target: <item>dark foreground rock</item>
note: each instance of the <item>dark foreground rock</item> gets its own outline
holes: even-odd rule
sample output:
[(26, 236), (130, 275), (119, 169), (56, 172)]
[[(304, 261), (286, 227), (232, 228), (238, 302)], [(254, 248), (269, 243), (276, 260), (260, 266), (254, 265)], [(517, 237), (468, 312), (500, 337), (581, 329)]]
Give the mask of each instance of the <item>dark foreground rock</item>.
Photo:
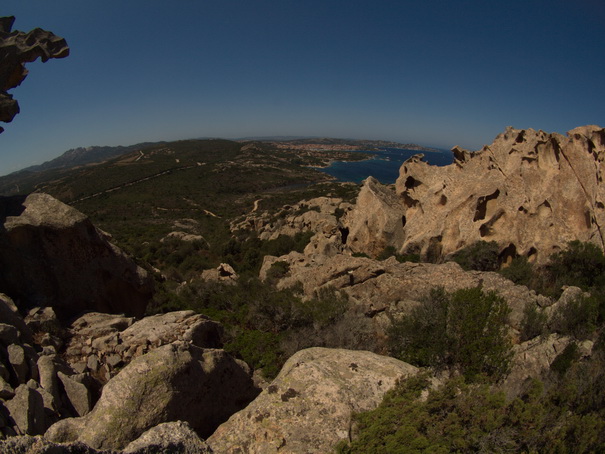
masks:
[(0, 290), (14, 300), (20, 308), (52, 306), (60, 317), (67, 318), (89, 310), (101, 312), (118, 313), (141, 317), (153, 292), (153, 282), (149, 275), (118, 248), (109, 242), (108, 236), (96, 228), (85, 215), (46, 194), (35, 193), (28, 196), (0, 197)]

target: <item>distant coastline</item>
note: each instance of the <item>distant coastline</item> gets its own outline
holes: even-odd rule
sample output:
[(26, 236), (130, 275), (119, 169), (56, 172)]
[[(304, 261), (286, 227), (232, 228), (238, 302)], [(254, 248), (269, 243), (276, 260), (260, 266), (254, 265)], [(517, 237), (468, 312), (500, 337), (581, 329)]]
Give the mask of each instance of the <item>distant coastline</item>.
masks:
[[(383, 184), (394, 184), (399, 175), (399, 170), (405, 161), (411, 157), (418, 154), (420, 150), (395, 148), (388, 148), (377, 151), (367, 150), (358, 150), (373, 156), (366, 159), (353, 161), (332, 161), (329, 166), (323, 167), (316, 167), (316, 169), (329, 175), (338, 181), (359, 183), (371, 175)], [(434, 150), (424, 156), (424, 160), (432, 165), (443, 166), (453, 163), (453, 155), (450, 151), (433, 149)]]

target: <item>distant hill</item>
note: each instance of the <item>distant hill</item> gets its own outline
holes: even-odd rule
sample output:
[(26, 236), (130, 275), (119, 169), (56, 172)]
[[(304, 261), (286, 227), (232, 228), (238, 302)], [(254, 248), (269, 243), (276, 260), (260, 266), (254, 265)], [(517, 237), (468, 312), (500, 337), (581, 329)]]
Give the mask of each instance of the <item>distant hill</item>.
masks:
[[(63, 174), (70, 169), (102, 163), (128, 154), (158, 146), (164, 146), (168, 142), (144, 142), (127, 146), (100, 146), (80, 147), (68, 150), (58, 157), (38, 165), (28, 167), (0, 178), (0, 195), (10, 195), (29, 192), (40, 187), (44, 183), (62, 178)], [(281, 148), (287, 148), (290, 144), (294, 149), (314, 145), (321, 145), (333, 150), (353, 150), (374, 150), (387, 147), (407, 149), (430, 152), (439, 150), (414, 144), (405, 144), (391, 141), (304, 137), (284, 136), (275, 136), (271, 137), (255, 137), (237, 139), (237, 142), (246, 142), (279, 143)], [(220, 139), (203, 139), (206, 140), (222, 140)]]
[(139, 149), (155, 144), (150, 142), (146, 142), (128, 146), (117, 146), (113, 147), (107, 146), (100, 146), (80, 147), (68, 150), (60, 156), (42, 164), (28, 167), (22, 170), (34, 172), (62, 168), (71, 168), (92, 163), (97, 163)]

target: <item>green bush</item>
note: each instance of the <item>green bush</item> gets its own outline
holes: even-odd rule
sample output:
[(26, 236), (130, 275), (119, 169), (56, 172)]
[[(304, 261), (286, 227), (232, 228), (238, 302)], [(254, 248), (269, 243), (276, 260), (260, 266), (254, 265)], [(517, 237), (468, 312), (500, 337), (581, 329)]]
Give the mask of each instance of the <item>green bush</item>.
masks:
[(533, 267), (524, 256), (514, 257), (509, 265), (498, 272), (516, 284), (530, 287), (532, 285), (534, 277), (534, 271)]
[(586, 291), (605, 288), (605, 257), (601, 249), (591, 243), (577, 241), (573, 241), (568, 243), (567, 249), (552, 255), (547, 269), (551, 282), (560, 288), (563, 285), (570, 285), (579, 287)]
[(510, 310), (506, 302), (493, 292), (485, 293), (479, 288), (460, 289), (450, 295), (440, 289), (433, 290), (428, 298), (411, 311), (409, 315), (393, 322), (388, 332), (390, 349), (393, 356), (419, 366), (449, 367), (458, 368), (469, 381), (481, 380), (484, 378), (497, 379), (507, 372), (511, 355), (511, 343), (509, 338), (507, 321)]
[[(335, 451), (342, 454), (365, 453), (379, 454), (460, 453), (478, 452), (483, 453), (577, 453), (602, 452), (605, 448), (605, 421), (602, 417), (602, 411), (579, 412), (574, 409), (574, 402), (560, 400), (562, 396), (546, 392), (541, 382), (533, 381), (525, 395), (508, 402), (503, 393), (492, 391), (488, 385), (476, 385), (470, 386), (460, 379), (453, 379), (436, 389), (427, 390), (429, 382), (426, 376), (420, 375), (401, 382), (392, 391), (388, 392), (380, 406), (372, 411), (354, 415), (354, 430), (351, 442), (340, 442)], [(424, 391), (427, 395), (425, 399), (419, 399)]]
[(459, 264), (464, 270), (495, 271), (499, 269), (499, 249), (498, 244), (494, 241), (491, 242), (479, 241), (458, 251), (453, 255), (452, 260)]
[(228, 342), (224, 346), (225, 351), (239, 357), (254, 369), (261, 369), (264, 376), (269, 379), (274, 378), (278, 373), (285, 360), (279, 346), (280, 338), (278, 334), (255, 330), (241, 330)]
[(555, 312), (550, 323), (551, 330), (561, 334), (573, 336), (578, 339), (587, 339), (594, 333), (598, 325), (600, 304), (597, 298), (589, 296), (581, 296), (578, 298), (574, 299), (559, 307)]
[(524, 309), (524, 312), (520, 332), (521, 341), (523, 342), (534, 338), (545, 333), (546, 329), (547, 316), (541, 311), (540, 311), (535, 303), (527, 303)]
[(290, 269), (289, 263), (284, 261), (275, 261), (271, 266), (267, 272), (267, 279), (269, 283), (273, 284), (281, 279), (286, 276)]

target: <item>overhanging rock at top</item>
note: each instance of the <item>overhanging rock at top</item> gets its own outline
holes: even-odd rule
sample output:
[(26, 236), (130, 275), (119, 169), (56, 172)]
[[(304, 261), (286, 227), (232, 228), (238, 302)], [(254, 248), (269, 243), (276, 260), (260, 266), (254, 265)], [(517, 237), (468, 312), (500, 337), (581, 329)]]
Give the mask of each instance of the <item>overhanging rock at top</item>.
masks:
[[(0, 122), (10, 122), (20, 112), (18, 103), (7, 91), (20, 85), (29, 72), (25, 67), (25, 63), (34, 61), (39, 58), (44, 62), (52, 58), (63, 58), (69, 56), (69, 48), (65, 40), (48, 31), (37, 28), (27, 33), (19, 31), (11, 31), (15, 17), (0, 17)], [(0, 133), (4, 130), (0, 126)]]

